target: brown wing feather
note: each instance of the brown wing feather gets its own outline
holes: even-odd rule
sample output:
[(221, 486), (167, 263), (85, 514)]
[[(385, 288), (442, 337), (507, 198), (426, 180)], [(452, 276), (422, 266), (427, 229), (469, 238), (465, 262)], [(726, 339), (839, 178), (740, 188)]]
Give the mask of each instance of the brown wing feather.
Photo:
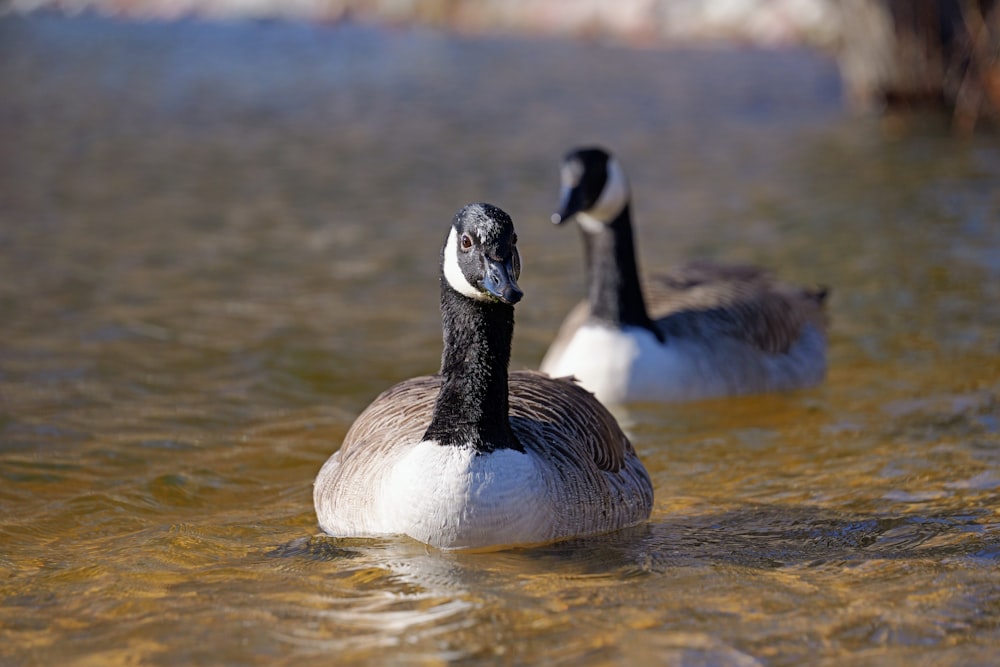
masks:
[(705, 261), (688, 264), (673, 272), (652, 277), (644, 283), (644, 292), (649, 314), (667, 336), (706, 338), (723, 335), (746, 341), (769, 353), (785, 353), (800, 336), (805, 325), (812, 324), (822, 330), (826, 329), (826, 317), (823, 305), (828, 292), (824, 289), (812, 290), (790, 286), (775, 282), (769, 273), (757, 267), (742, 265), (723, 265)]
[[(522, 444), (546, 457), (564, 460), (570, 465), (582, 459), (591, 461), (601, 470), (616, 472), (624, 467), (626, 456), (635, 451), (609, 411), (590, 393), (568, 378), (553, 379), (542, 373), (531, 371), (516, 371), (509, 376), (511, 427)], [(379, 457), (379, 447), (365, 446), (365, 442), (384, 442), (388, 445), (401, 442), (418, 442), (429, 424), (441, 382), (440, 375), (413, 378), (400, 383), (380, 394), (356, 420), (345, 437), (340, 453), (340, 464), (358, 457), (364, 458)], [(393, 437), (386, 442), (385, 433), (391, 433)]]
[[(352, 465), (364, 465), (362, 460), (381, 458), (384, 454), (383, 449), (393, 447), (400, 443), (420, 441), (429, 424), (440, 387), (440, 376), (420, 376), (399, 383), (382, 392), (358, 417), (349, 430), (338, 453), (341, 465), (356, 458)], [(392, 434), (391, 438), (386, 439), (386, 433)], [(382, 446), (369, 444), (382, 442)]]
[(552, 378), (537, 371), (517, 371), (510, 375), (510, 412), (512, 428), (523, 444), (544, 454), (548, 457), (558, 454), (569, 459), (585, 459), (593, 462), (601, 471), (617, 472), (624, 466), (626, 457), (634, 452), (631, 444), (610, 412), (591, 394), (570, 378)]

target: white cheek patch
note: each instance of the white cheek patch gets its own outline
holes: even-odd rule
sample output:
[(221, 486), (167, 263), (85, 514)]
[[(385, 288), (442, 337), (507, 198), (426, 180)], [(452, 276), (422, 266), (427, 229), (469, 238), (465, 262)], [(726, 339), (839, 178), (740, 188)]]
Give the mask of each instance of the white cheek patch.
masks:
[(443, 269), (445, 278), (449, 285), (458, 292), (470, 298), (478, 300), (489, 300), (490, 296), (474, 286), (466, 279), (458, 262), (458, 235), (456, 229), (452, 227), (445, 247)]
[(581, 212), (576, 215), (576, 220), (586, 233), (595, 234), (602, 232), (605, 228), (605, 222), (586, 212)]
[(616, 158), (610, 158), (607, 165), (607, 177), (605, 185), (598, 200), (589, 211), (590, 216), (600, 221), (609, 222), (615, 219), (628, 203), (629, 197), (629, 186), (627, 178)]

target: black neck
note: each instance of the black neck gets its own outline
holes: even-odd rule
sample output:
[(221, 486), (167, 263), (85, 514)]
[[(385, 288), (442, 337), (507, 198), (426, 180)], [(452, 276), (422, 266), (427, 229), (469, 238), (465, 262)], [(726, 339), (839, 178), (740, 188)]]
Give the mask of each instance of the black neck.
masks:
[(474, 446), (481, 454), (506, 448), (524, 451), (511, 430), (508, 415), (508, 370), (514, 322), (514, 306), (495, 301), (477, 301), (457, 293), (442, 279), (441, 309), (444, 334), (444, 346), (441, 369), (442, 383), (430, 425), (424, 435), (424, 440), (433, 440), (443, 445)]
[(630, 205), (626, 205), (616, 218), (597, 233), (583, 232), (585, 247), (591, 317), (616, 326), (640, 326), (648, 329), (662, 341), (662, 335), (654, 325), (647, 312), (640, 284), (630, 214)]

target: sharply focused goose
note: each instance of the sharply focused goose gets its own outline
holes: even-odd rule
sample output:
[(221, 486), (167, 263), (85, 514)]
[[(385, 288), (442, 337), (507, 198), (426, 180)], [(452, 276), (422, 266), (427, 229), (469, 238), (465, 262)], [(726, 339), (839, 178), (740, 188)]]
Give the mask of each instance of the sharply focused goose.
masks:
[(486, 549), (542, 543), (611, 531), (645, 521), (651, 510), (653, 495), (650, 477), (612, 415), (592, 395), (569, 379), (553, 379), (532, 370), (508, 373), (515, 303), (523, 297), (517, 283), (521, 267), (513, 224), (507, 213), (489, 204), (470, 204), (456, 214), (441, 255), (441, 304), (444, 346), (440, 374), (407, 379), (383, 392), (354, 422), (341, 447), (323, 466), (314, 484), (314, 503), (321, 529), (332, 536), (367, 537), (403, 534), (441, 549)]
[(576, 219), (584, 239), (589, 297), (568, 315), (540, 367), (554, 377), (571, 375), (608, 405), (639, 401), (679, 401), (730, 395), (788, 390), (821, 382), (826, 370), (825, 290), (809, 290), (775, 283), (767, 273), (755, 267), (696, 262), (640, 285), (630, 213), (630, 187), (619, 161), (602, 148), (581, 148), (566, 154), (561, 167), (561, 201), (553, 223)]

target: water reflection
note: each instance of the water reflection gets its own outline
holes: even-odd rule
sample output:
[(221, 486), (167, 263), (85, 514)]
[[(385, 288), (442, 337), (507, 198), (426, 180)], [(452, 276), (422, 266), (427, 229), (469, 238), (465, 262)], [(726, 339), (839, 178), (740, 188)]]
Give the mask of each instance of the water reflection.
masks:
[[(952, 515), (853, 515), (807, 507), (751, 506), (723, 512), (688, 513), (682, 518), (663, 512), (647, 525), (587, 540), (572, 540), (539, 548), (484, 555), (438, 552), (408, 540), (338, 540), (330, 537), (302, 538), (268, 554), (273, 558), (293, 560), (295, 568), (314, 560), (332, 566), (323, 591), (304, 600), (297, 597), (295, 614), (302, 620), (289, 635), (279, 637), (308, 653), (365, 651), (376, 647), (429, 646), (437, 637), (439, 648), (421, 656), (445, 660), (482, 656), (483, 649), (464, 646), (463, 639), (489, 618), (499, 632), (517, 634), (540, 625), (553, 633), (570, 624), (603, 646), (598, 654), (625, 660), (662, 653), (709, 664), (719, 660), (750, 664), (756, 659), (719, 639), (732, 624), (758, 623), (755, 613), (730, 597), (734, 585), (755, 603), (785, 616), (804, 604), (822, 604), (838, 627), (832, 638), (839, 642), (862, 627), (856, 619), (841, 627), (850, 614), (841, 607), (853, 586), (862, 586), (893, 598), (913, 582), (893, 563), (938, 563), (937, 573), (924, 574), (927, 583), (954, 568), (970, 568), (988, 578), (1000, 546), (999, 526), (985, 523), (992, 511), (982, 510)], [(944, 640), (948, 630), (925, 625), (916, 611), (895, 618), (869, 613), (865, 631), (883, 637), (908, 633), (934, 643)], [(951, 626), (979, 622), (983, 607), (965, 608), (966, 586), (935, 600), (936, 613), (949, 615)], [(685, 611), (665, 626), (661, 593), (649, 587), (671, 586), (669, 607)], [(530, 630), (518, 650), (535, 650)], [(695, 630), (708, 620), (716, 624), (712, 635)], [(803, 632), (816, 632), (801, 619), (794, 622)], [(652, 628), (667, 630), (650, 635), (641, 631)]]

